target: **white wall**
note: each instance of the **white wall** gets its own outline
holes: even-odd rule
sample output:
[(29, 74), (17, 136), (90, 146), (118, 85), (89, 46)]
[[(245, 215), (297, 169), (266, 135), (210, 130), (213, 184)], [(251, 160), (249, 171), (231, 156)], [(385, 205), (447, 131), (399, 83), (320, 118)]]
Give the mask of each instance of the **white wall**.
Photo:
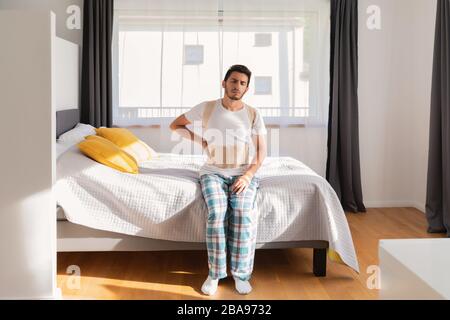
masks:
[(2, 169), (0, 187), (0, 299), (21, 298), (53, 298), (56, 294), (56, 204), (52, 195), (55, 165), (54, 156), (55, 125), (51, 81), (51, 30), (50, 13), (10, 11), (0, 11), (0, 38), (3, 46), (0, 52), (0, 135), (2, 139), (2, 155), (0, 159), (0, 165)]
[(415, 61), (411, 79), (412, 83), (411, 87), (412, 97), (410, 105), (411, 109), (411, 137), (410, 141), (412, 154), (413, 168), (413, 179), (411, 183), (413, 187), (412, 196), (415, 206), (425, 212), (427, 173), (429, 141), (429, 132), (430, 110), (432, 77), (434, 42), (436, 16), (437, 0), (422, 0), (412, 7), (412, 14), (419, 22), (413, 30), (414, 47), (411, 53)]
[(39, 11), (47, 13), (53, 11), (56, 15), (56, 35), (61, 38), (62, 38), (82, 46), (82, 29), (68, 29), (66, 26), (66, 21), (68, 17), (72, 15), (72, 12), (68, 13), (67, 8), (72, 5), (75, 5), (79, 7), (81, 12), (81, 27), (82, 25), (83, 0), (0, 0), (0, 10), (12, 10)]
[[(436, 0), (359, 0), (359, 95), (361, 164), (364, 199), (367, 206), (415, 206), (423, 211), (425, 200), (431, 84), (432, 61), (436, 6)], [(367, 15), (366, 10), (369, 5), (377, 5), (381, 8), (382, 29), (370, 31), (366, 26)]]

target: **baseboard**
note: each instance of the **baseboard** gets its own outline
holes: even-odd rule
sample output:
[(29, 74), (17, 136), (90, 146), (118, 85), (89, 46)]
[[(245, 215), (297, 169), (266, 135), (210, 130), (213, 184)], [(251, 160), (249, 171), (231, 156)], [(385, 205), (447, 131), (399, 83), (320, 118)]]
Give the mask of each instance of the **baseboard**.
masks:
[(420, 211), (425, 214), (426, 210), (425, 212), (425, 205), (421, 203), (417, 202), (413, 202), (413, 206)]
[(364, 201), (366, 208), (378, 208), (399, 207), (413, 207), (417, 209), (423, 213), (425, 213), (425, 205), (421, 203), (413, 201)]
[(399, 207), (409, 207), (413, 206), (411, 201), (395, 201), (397, 200), (391, 201), (368, 201), (364, 200), (364, 203), (367, 208), (380, 208)]

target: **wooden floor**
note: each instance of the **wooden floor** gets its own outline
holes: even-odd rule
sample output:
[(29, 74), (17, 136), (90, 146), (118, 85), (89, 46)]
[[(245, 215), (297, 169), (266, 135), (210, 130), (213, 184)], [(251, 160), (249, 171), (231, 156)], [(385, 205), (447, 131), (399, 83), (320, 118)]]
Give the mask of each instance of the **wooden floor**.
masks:
[[(360, 275), (343, 265), (328, 261), (326, 278), (317, 278), (312, 273), (312, 249), (292, 249), (256, 250), (254, 270), (251, 282), (253, 289), (251, 294), (244, 296), (237, 293), (234, 288), (234, 283), (231, 277), (221, 280), (216, 295), (209, 297), (202, 295), (200, 288), (207, 275), (207, 251), (134, 252), (58, 253), (57, 271), (58, 287), (62, 290), (63, 298), (68, 299), (378, 299), (378, 290), (368, 288), (367, 281), (372, 274), (367, 272), (369, 266), (378, 266), (378, 240), (383, 239), (438, 238), (446, 234), (427, 234), (426, 230), (427, 226), (424, 214), (413, 208), (380, 208), (368, 209), (368, 213), (346, 214), (348, 219), (360, 267)], [(78, 279), (71, 275), (71, 265), (79, 266), (82, 276)]]

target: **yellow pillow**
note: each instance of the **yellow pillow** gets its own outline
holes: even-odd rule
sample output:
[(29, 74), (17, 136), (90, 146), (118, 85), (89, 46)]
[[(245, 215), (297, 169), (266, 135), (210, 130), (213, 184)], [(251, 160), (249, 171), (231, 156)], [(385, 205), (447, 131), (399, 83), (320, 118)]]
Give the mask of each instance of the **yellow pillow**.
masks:
[(134, 157), (137, 163), (139, 163), (143, 161), (150, 160), (156, 156), (156, 152), (144, 142), (139, 139), (131, 132), (127, 129), (123, 128), (106, 128), (102, 127), (97, 129), (96, 130), (97, 135), (109, 140), (116, 145), (121, 149), (129, 154)]
[(117, 170), (123, 172), (137, 174), (138, 172), (138, 166), (136, 162), (132, 157), (115, 145), (110, 141), (98, 136), (92, 135), (86, 137), (85, 140), (79, 143), (78, 146), (81, 152), (87, 156), (98, 162)]

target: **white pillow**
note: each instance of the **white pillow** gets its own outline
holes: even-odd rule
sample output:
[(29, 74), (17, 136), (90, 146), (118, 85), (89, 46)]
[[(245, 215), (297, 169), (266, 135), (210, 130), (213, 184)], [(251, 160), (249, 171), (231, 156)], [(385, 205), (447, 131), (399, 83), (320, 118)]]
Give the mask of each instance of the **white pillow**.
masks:
[(80, 142), (84, 140), (85, 137), (91, 135), (95, 135), (96, 133), (95, 129), (93, 126), (86, 124), (78, 123), (74, 128), (70, 130), (59, 136), (57, 142), (64, 144), (70, 144), (72, 145)]

